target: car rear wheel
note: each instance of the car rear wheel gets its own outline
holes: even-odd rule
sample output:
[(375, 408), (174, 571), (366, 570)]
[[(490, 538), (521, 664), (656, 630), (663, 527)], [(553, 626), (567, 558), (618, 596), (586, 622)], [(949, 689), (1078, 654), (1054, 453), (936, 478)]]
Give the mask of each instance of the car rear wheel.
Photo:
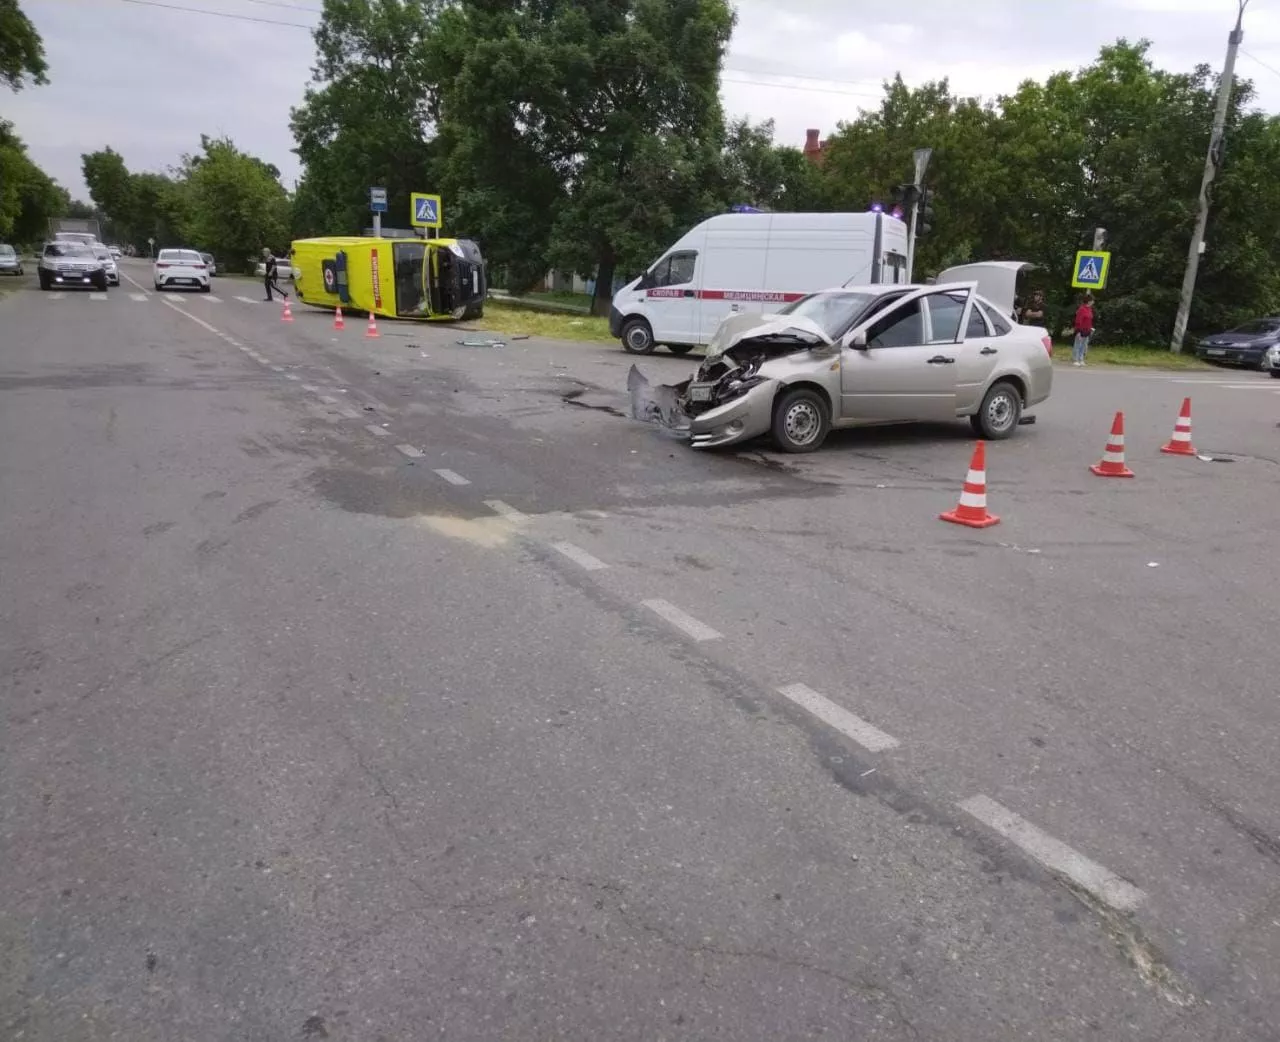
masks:
[(805, 453), (815, 451), (821, 447), (830, 429), (830, 410), (824, 398), (816, 391), (806, 388), (797, 388), (782, 395), (775, 403), (771, 433), (774, 442), (781, 451), (792, 453)]
[(623, 327), (621, 334), (622, 345), (627, 352), (635, 354), (649, 354), (653, 352), (656, 346), (651, 328), (645, 319), (630, 319)]
[(1270, 369), (1270, 377), (1280, 379), (1280, 369)]
[(1009, 437), (1016, 429), (1021, 418), (1022, 399), (1017, 389), (1010, 383), (1002, 381), (993, 385), (985, 395), (978, 413), (970, 417), (971, 426), (979, 436), (989, 440), (1002, 440)]

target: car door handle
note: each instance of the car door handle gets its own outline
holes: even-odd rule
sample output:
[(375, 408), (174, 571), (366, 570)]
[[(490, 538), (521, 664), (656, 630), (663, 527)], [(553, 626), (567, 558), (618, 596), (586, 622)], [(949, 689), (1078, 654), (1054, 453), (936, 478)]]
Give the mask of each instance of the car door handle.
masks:
[(952, 364), (956, 361), (954, 358), (946, 357), (939, 355), (937, 355), (927, 361), (927, 364)]
[(982, 355), (989, 355), (993, 354), (998, 353), (998, 349), (989, 346), (985, 346), (979, 353)]

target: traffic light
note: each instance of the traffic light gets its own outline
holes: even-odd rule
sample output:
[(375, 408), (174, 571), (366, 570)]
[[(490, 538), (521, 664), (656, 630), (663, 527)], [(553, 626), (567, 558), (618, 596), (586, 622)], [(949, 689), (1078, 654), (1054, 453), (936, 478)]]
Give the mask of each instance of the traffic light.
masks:
[(912, 205), (919, 196), (920, 189), (915, 184), (900, 184), (893, 189), (893, 198), (895, 206), (900, 206), (904, 213), (908, 213)]
[(929, 192), (927, 188), (920, 190), (919, 201), (919, 208), (917, 213), (916, 230), (916, 236), (920, 237), (928, 235), (932, 228), (932, 223), (934, 216), (934, 211), (931, 201)]

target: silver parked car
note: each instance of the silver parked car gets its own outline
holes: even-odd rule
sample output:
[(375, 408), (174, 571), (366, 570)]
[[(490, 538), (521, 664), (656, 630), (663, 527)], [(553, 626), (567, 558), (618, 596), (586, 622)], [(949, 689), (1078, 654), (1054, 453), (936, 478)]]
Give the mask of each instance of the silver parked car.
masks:
[(0, 242), (0, 274), (9, 274), (21, 276), (24, 272), (21, 256), (13, 246)]
[(106, 272), (109, 285), (120, 286), (120, 276), (116, 260), (109, 247), (99, 243), (93, 247), (96, 258), (101, 261)]
[(832, 428), (910, 421), (941, 421), (967, 417), (979, 436), (995, 440), (1011, 436), (1027, 409), (1048, 399), (1053, 381), (1052, 344), (1045, 328), (1018, 325), (1009, 318), (1012, 302), (1001, 308), (979, 293), (977, 280), (919, 286), (892, 284), (849, 286), (810, 294), (773, 314), (744, 313), (724, 319), (708, 347), (705, 359), (693, 377), (675, 386), (652, 388), (633, 365), (629, 381), (633, 414), (687, 433), (694, 448), (712, 448), (737, 444), (767, 433), (781, 450), (796, 453), (818, 450)]

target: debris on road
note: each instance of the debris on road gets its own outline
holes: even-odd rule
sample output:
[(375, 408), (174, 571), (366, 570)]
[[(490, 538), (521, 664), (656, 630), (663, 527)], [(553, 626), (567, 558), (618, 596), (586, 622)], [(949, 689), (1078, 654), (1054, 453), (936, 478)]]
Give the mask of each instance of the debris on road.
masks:
[(467, 337), (456, 342), (459, 346), (474, 347), (505, 347), (505, 341), (496, 338), (488, 337)]

